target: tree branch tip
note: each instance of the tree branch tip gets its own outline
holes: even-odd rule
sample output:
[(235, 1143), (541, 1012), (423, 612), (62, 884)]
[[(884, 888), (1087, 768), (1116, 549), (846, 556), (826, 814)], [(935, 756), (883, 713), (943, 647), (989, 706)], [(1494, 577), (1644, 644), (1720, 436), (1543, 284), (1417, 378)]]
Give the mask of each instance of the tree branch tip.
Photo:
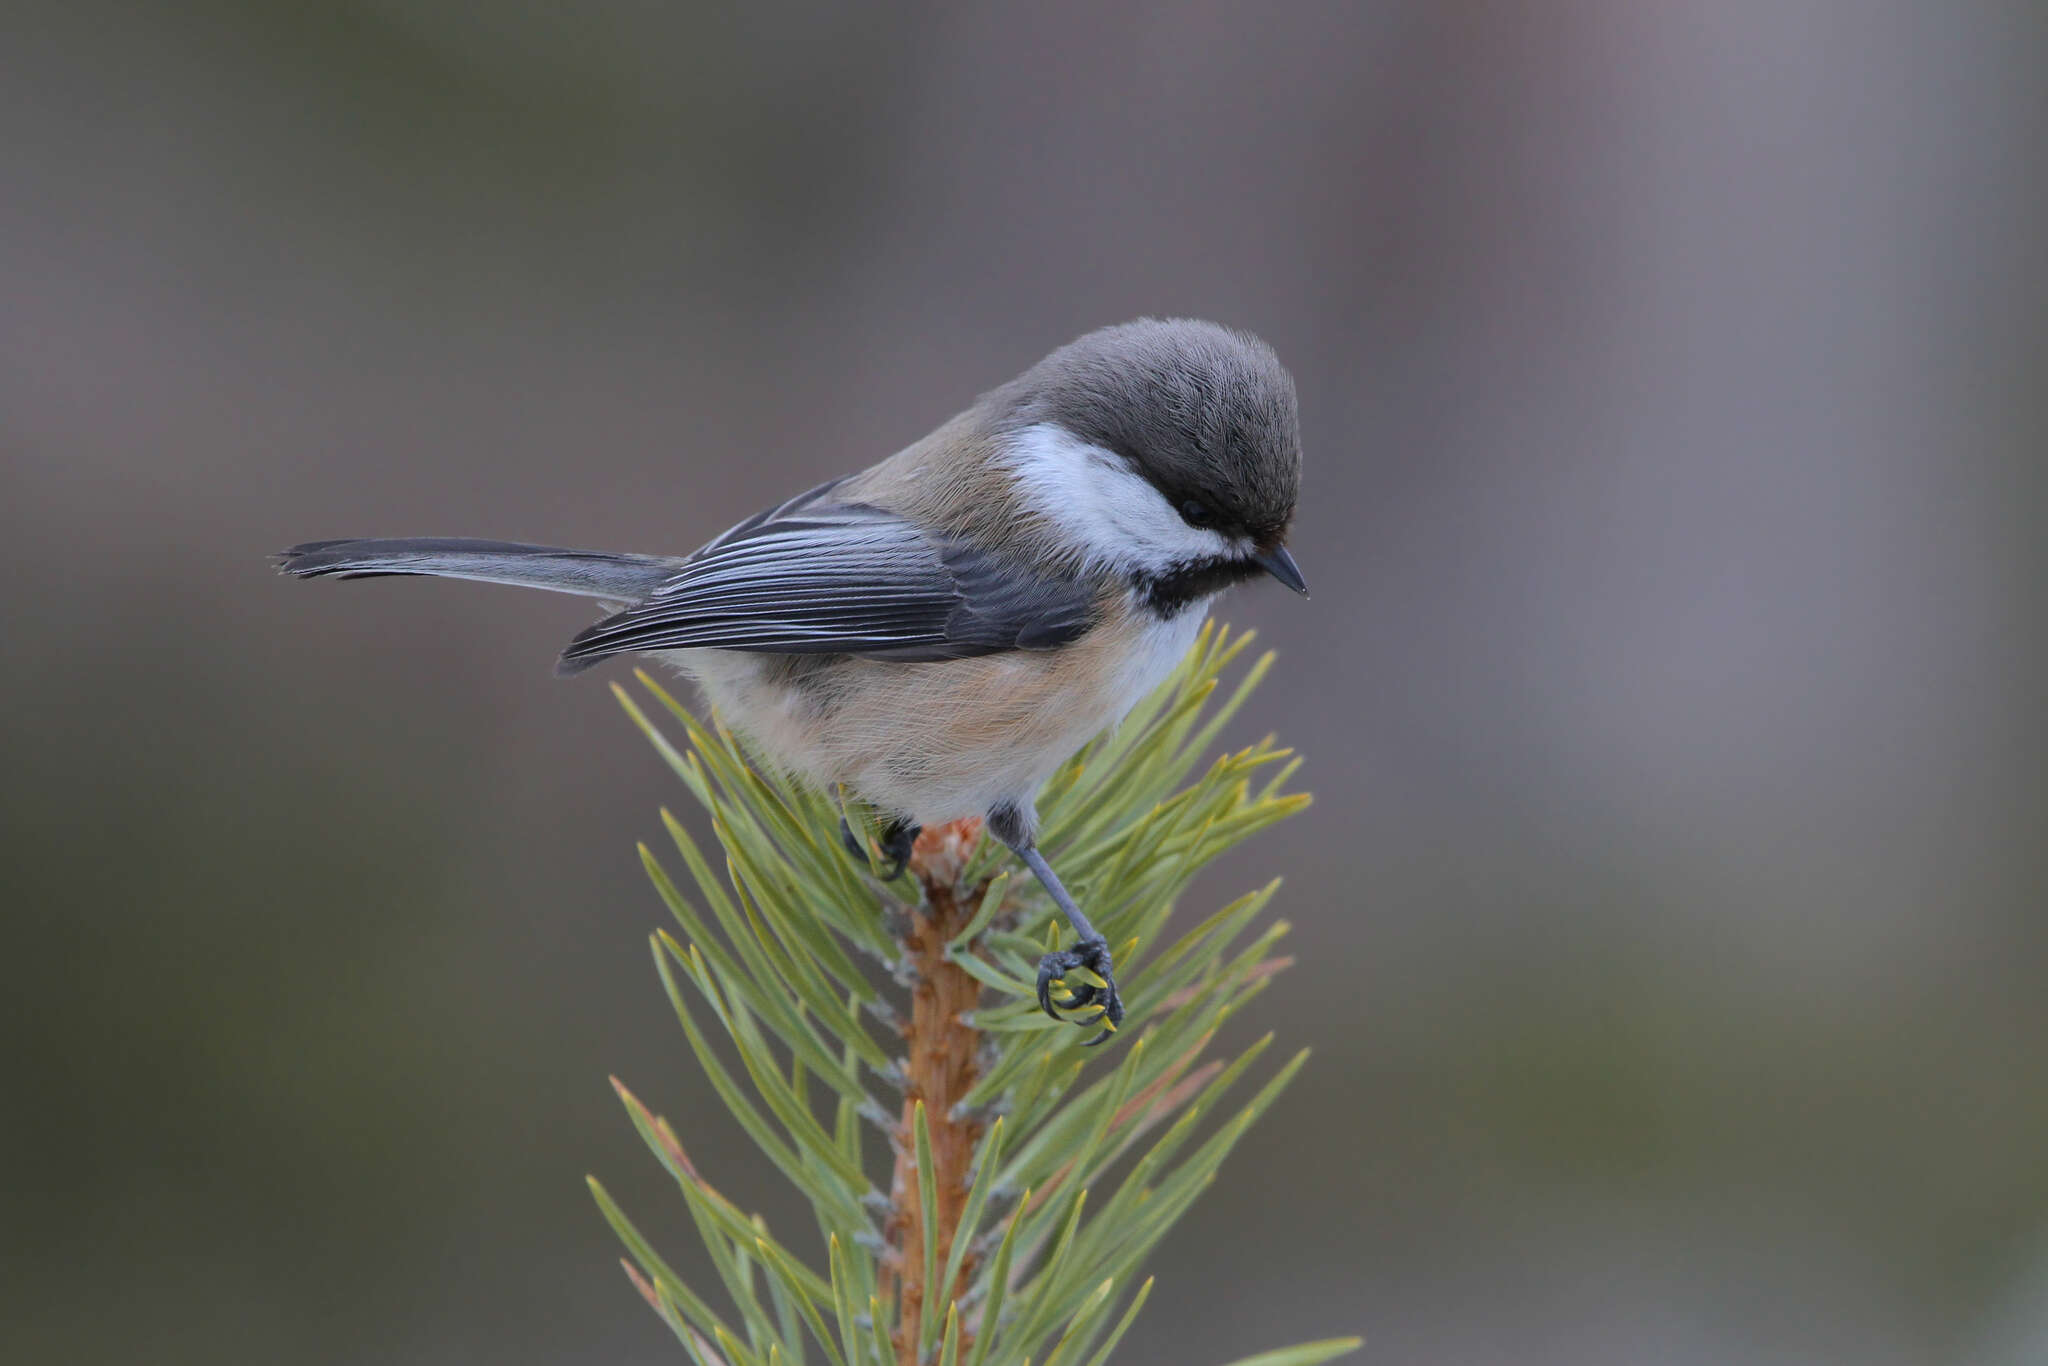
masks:
[[(944, 1351), (961, 1361), (1016, 1361), (1052, 1343), (1020, 1340), (1041, 1325), (1024, 1281), (1051, 1238), (1095, 1237), (1084, 1180), (1096, 1179), (1122, 1209), (1122, 1180), (1057, 1140), (1043, 1152), (1033, 1139), (1050, 1114), (1084, 1094), (1121, 1097), (1112, 1114), (1093, 1109), (1085, 1127), (1118, 1155), (1156, 1126), (1177, 1146), (1195, 1126), (1240, 1134), (1271, 1107), (1277, 1083), (1252, 1105), (1208, 1115), (1201, 1102), (1220, 1076), (1235, 1077), (1274, 1036), (1237, 1060), (1206, 1058), (1217, 1028), (1296, 959), (1197, 939), (1185, 949), (1157, 903), (1141, 899), (1155, 868), (1118, 852), (1125, 840), (1174, 840), (1175, 855), (1209, 856), (1306, 804), (1306, 795), (1281, 793), (1297, 759), (1271, 735), (1210, 765), (1222, 775), (1202, 787), (1200, 753), (1221, 747), (1197, 708), (1220, 697), (1234, 706), (1276, 657), (1247, 650), (1254, 635), (1205, 622), (1197, 645), (1154, 699), (1145, 723), (1065, 764), (1043, 795), (1051, 828), (1088, 845), (1083, 905), (1097, 897), (1118, 930), (1143, 927), (1200, 984), (1143, 1006), (1126, 1058), (1091, 1068), (1071, 1040), (1025, 1027), (1007, 992), (985, 988), (970, 936), (989, 926), (1042, 928), (1059, 948), (1062, 927), (1029, 878), (1019, 884), (979, 820), (937, 824), (921, 831), (909, 861), (914, 881), (876, 887), (842, 860), (825, 830), (846, 813), (865, 836), (878, 821), (841, 791), (802, 793), (741, 753), (721, 717), (686, 714), (644, 667), (631, 673), (686, 732), (664, 740), (660, 712), (614, 680), (612, 693), (703, 805), (719, 848), (700, 845), (668, 806), (659, 813), (689, 867), (664, 869), (646, 840), (635, 845), (663, 897), (689, 896), (679, 922), (649, 935), (665, 985), (674, 993), (677, 967), (716, 998), (739, 985), (727, 1027), (767, 1104), (767, 1113), (727, 1102), (751, 1128), (790, 1126), (792, 1143), (765, 1148), (819, 1208), (832, 1272), (827, 1292), (763, 1224), (702, 1182), (670, 1126), (614, 1076), (608, 1078), (643, 1135), (735, 1258), (759, 1257), (779, 1321), (759, 1285), (748, 1285), (744, 1344), (729, 1327), (686, 1321), (691, 1296), (649, 1252), (594, 1175), (586, 1180), (633, 1255), (620, 1260), (632, 1283), (705, 1366), (793, 1361), (787, 1292), (860, 1332), (859, 1360), (928, 1366)], [(1077, 1264), (1071, 1291), (1087, 1314), (1139, 1269), (1135, 1257), (1094, 1289)], [(848, 904), (779, 947), (770, 938), (819, 898)], [(1170, 1017), (1190, 990), (1209, 1021), (1191, 1041)], [(1263, 900), (1218, 913), (1255, 937), (1267, 928)], [(871, 957), (907, 992), (863, 999), (850, 974), (881, 984)], [(882, 1131), (894, 1176), (870, 1185), (881, 1155), (849, 1115)], [(1274, 761), (1291, 761), (1252, 795), (1246, 772)], [(1115, 952), (1128, 973), (1142, 947), (1133, 934)], [(990, 1279), (991, 1254), (1008, 1269), (1014, 1249), (1019, 1271)], [(1042, 1232), (1029, 1211), (1039, 1206), (1062, 1227)], [(1225, 963), (1240, 963), (1223, 994), (1213, 992)], [(725, 881), (744, 882), (736, 921)], [(750, 897), (784, 897), (756, 917)], [(1076, 1081), (1102, 1081), (1114, 1091), (1076, 1091)], [(995, 1152), (1015, 1129), (1017, 1154)], [(711, 1045), (691, 1032), (701, 1061)], [(1279, 921), (1266, 944), (1292, 928)]]

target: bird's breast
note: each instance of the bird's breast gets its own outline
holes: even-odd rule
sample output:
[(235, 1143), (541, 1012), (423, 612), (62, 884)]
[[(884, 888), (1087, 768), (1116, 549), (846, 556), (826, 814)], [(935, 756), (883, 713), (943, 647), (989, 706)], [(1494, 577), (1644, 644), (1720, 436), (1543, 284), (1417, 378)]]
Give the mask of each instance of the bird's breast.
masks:
[(1028, 801), (1056, 768), (1089, 740), (1117, 722), (1172, 671), (1189, 647), (1207, 611), (1203, 602), (1165, 619), (1127, 595), (1120, 595), (1087, 634), (1056, 650), (1006, 652), (962, 660), (916, 663), (840, 658), (824, 661), (716, 652), (692, 652), (677, 661), (696, 676), (721, 714), (778, 762), (823, 786), (842, 782), (879, 807), (927, 824), (985, 812), (998, 803)]

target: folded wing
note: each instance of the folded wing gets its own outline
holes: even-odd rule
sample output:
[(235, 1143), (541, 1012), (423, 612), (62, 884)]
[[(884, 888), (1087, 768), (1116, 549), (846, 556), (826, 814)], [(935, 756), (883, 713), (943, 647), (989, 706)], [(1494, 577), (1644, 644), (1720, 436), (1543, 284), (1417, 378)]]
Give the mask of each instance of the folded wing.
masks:
[(1094, 615), (1094, 592), (1078, 582), (1041, 575), (961, 544), (938, 541), (894, 513), (864, 504), (836, 501), (831, 483), (743, 523), (700, 550), (644, 600), (580, 633), (563, 653), (560, 670), (574, 673), (616, 653), (706, 648), (793, 654), (840, 654), (905, 661), (932, 661), (1061, 645), (1086, 630)]

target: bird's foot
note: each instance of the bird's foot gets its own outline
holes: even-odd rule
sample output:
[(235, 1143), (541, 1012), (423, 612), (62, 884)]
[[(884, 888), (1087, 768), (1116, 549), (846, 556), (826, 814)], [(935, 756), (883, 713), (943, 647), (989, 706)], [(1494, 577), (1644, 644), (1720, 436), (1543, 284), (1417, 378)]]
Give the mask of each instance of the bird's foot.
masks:
[[(885, 881), (898, 879), (905, 872), (921, 827), (912, 823), (896, 821), (883, 828), (879, 840), (881, 851), (886, 861), (880, 865), (879, 874)], [(843, 816), (840, 823), (840, 841), (856, 861), (864, 867), (869, 866), (869, 852)]]
[(1037, 977), (1037, 997), (1043, 1011), (1053, 1019), (1084, 1026), (1102, 1023), (1103, 1032), (1083, 1046), (1095, 1046), (1107, 1040), (1124, 1020), (1124, 1008), (1116, 989), (1110, 952), (1103, 938), (1082, 939), (1073, 949), (1048, 953), (1040, 961)]

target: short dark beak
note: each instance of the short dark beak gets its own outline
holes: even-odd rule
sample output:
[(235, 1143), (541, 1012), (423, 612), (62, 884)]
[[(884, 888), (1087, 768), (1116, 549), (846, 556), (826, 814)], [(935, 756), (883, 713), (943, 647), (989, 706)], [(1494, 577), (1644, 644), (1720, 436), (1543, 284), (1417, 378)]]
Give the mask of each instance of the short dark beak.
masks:
[(1309, 596), (1308, 586), (1296, 562), (1284, 546), (1277, 546), (1270, 550), (1258, 552), (1252, 557), (1255, 562), (1274, 578), (1295, 592), (1305, 597)]

